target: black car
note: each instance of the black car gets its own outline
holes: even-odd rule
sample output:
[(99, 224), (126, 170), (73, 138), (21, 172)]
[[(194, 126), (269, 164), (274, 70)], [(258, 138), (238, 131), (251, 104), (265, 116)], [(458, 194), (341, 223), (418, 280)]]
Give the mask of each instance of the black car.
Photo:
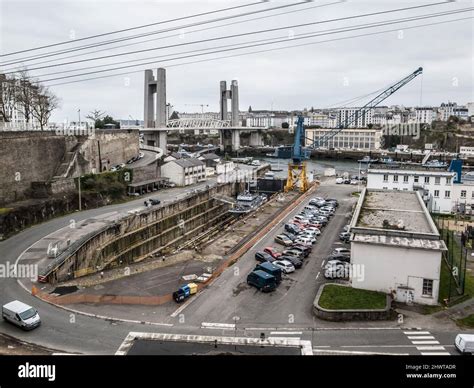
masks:
[(292, 263), (296, 270), (302, 267), (302, 260), (299, 259), (293, 256), (282, 256), (278, 259), (281, 260), (286, 260)]
[(330, 256), (327, 258), (328, 261), (333, 260), (338, 260), (340, 261), (349, 263), (350, 261), (350, 255), (339, 254), (335, 254)]
[(150, 198), (144, 201), (145, 206), (149, 206), (158, 205), (162, 202), (158, 199)]
[(272, 262), (276, 260), (269, 254), (265, 252), (261, 251), (257, 251), (255, 254), (255, 259), (260, 262), (262, 263), (265, 262)]
[(285, 231), (296, 234), (299, 232), (300, 232), (300, 227), (299, 229), (296, 225), (287, 223), (284, 228), (285, 230)]
[(282, 235), (284, 235), (290, 239), (292, 241), (293, 241), (298, 238), (297, 234), (296, 234), (289, 232), (285, 231), (287, 232), (282, 233)]

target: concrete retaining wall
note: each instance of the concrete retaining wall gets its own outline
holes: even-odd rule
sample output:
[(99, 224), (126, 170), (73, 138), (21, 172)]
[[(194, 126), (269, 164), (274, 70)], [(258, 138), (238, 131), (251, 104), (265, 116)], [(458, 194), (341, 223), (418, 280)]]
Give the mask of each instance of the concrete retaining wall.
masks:
[(48, 276), (48, 280), (53, 283), (67, 280), (106, 269), (127, 265), (144, 259), (154, 253), (166, 253), (174, 249), (184, 241), (199, 234), (229, 215), (227, 211), (229, 205), (213, 198), (220, 195), (232, 196), (243, 189), (242, 184), (236, 183), (228, 183), (192, 195), (167, 206), (155, 207), (137, 214), (132, 214), (88, 236), (73, 250), (64, 253), (58, 259), (56, 267), (53, 266)]
[(386, 305), (385, 309), (374, 309), (368, 310), (364, 309), (352, 310), (331, 310), (323, 308), (319, 305), (319, 300), (325, 286), (332, 283), (328, 283), (321, 286), (319, 289), (313, 304), (313, 313), (319, 318), (330, 321), (362, 321), (385, 320), (393, 319), (393, 313), (391, 309), (391, 298), (387, 294)]

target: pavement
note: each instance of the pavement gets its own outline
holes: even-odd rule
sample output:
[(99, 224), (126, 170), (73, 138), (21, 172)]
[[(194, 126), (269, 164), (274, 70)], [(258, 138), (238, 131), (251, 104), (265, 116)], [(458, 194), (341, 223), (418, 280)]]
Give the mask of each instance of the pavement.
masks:
[[(309, 259), (305, 261), (304, 268), (285, 277), (277, 291), (267, 294), (261, 293), (246, 285), (245, 278), (249, 271), (255, 266), (254, 251), (268, 245), (274, 245), (273, 238), (282, 228), (283, 223), (278, 224), (236, 263), (221, 274), (208, 288), (181, 305), (169, 304), (158, 307), (144, 307), (140, 313), (129, 306), (89, 305), (82, 313), (48, 304), (30, 295), (12, 278), (0, 278), (0, 300), (2, 304), (15, 299), (19, 299), (38, 308), (44, 325), (30, 332), (24, 332), (5, 322), (0, 322), (0, 332), (9, 334), (21, 340), (66, 352), (76, 352), (90, 354), (114, 354), (130, 332), (233, 336), (252, 338), (260, 337), (262, 333), (268, 338), (292, 338), (311, 341), (314, 354), (457, 354), (453, 346), (454, 337), (460, 330), (455, 327), (441, 325), (447, 320), (440, 320), (438, 325), (434, 319), (411, 312), (402, 320), (369, 322), (344, 322), (338, 323), (319, 320), (312, 315), (312, 304), (319, 286), (326, 281), (321, 271), (326, 257), (337, 246), (342, 246), (338, 239), (338, 233), (349, 220), (356, 198), (350, 195), (354, 188), (346, 185), (335, 185), (332, 178), (323, 182), (314, 195), (339, 198), (340, 208), (324, 230)], [(0, 264), (7, 261), (14, 262), (21, 252), (46, 235), (68, 225), (72, 216), (66, 216), (30, 228), (11, 238), (0, 243)], [(128, 203), (89, 210), (73, 215), (76, 222), (112, 212), (126, 212), (143, 203), (143, 198)], [(173, 189), (165, 194), (171, 198), (181, 194)], [(120, 313), (121, 319), (113, 319), (115, 313)], [(288, 217), (299, 210), (300, 205)]]

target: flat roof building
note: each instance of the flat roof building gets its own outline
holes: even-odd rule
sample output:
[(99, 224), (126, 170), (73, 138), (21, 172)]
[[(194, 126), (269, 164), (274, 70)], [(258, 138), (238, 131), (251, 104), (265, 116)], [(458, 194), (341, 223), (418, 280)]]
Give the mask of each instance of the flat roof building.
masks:
[(438, 299), (442, 252), (447, 250), (444, 241), (440, 239), (438, 231), (419, 193), (415, 191), (370, 190), (366, 188), (362, 192), (350, 225), (351, 239), (351, 262), (354, 268), (351, 280), (352, 287), (383, 292), (391, 294), (395, 300), (401, 302), (437, 305)]

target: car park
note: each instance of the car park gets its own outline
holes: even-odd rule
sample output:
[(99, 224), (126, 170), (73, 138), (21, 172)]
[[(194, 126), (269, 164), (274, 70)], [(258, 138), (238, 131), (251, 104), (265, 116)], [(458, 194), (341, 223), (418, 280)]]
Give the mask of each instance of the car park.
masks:
[(292, 256), (282, 256), (281, 259), (282, 260), (290, 262), (295, 268), (296, 269), (300, 269), (302, 266), (302, 260), (296, 257)]
[(270, 255), (275, 259), (277, 259), (283, 254), (274, 248), (272, 247), (265, 247), (263, 251), (264, 252)]
[[(293, 243), (293, 240), (287, 236), (283, 234), (275, 236), (275, 237), (274, 241), (280, 245), (289, 246)], [(296, 239), (296, 236), (295, 237)]]
[(286, 260), (275, 260), (273, 263), (274, 265), (278, 267), (286, 274), (291, 273), (295, 271), (295, 269), (294, 265), (290, 262)]
[(260, 262), (264, 262), (268, 261), (269, 262), (273, 262), (275, 259), (269, 254), (265, 252), (259, 251), (258, 250), (255, 254), (255, 259)]

